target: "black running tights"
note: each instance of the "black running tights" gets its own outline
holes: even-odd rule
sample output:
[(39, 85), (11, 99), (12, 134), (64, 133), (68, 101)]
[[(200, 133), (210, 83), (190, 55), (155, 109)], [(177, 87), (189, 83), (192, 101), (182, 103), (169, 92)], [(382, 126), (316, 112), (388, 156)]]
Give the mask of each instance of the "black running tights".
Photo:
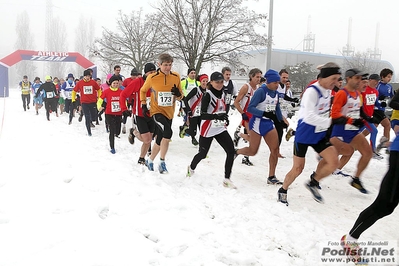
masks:
[[(210, 148), (212, 142), (214, 138), (219, 143), (226, 153), (227, 155), (225, 162), (225, 178), (229, 179), (231, 174), (234, 158), (234, 145), (232, 139), (227, 131), (223, 131), (223, 132), (219, 134), (212, 137), (204, 137), (200, 136), (199, 141), (199, 151), (194, 157), (190, 165), (191, 169), (195, 169), (199, 162), (206, 157)], [(216, 157), (215, 160), (219, 160)]]
[(383, 179), (381, 184), (379, 193), (377, 197), (373, 203), (367, 208), (361, 212), (353, 227), (350, 231), (350, 234), (353, 238), (358, 239), (362, 233), (375, 223), (378, 220), (392, 213), (398, 204), (399, 200), (399, 151), (391, 151), (389, 161), (389, 167), (388, 171)]

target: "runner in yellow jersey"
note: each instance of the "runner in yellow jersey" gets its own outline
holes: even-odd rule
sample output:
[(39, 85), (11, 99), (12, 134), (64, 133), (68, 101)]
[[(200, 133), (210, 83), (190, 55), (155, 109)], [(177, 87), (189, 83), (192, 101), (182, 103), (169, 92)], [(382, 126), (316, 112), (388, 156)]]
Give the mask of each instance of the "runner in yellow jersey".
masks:
[(29, 81), (27, 76), (25, 75), (24, 74), (23, 79), (20, 83), (19, 81), (19, 87), (21, 91), (21, 96), (23, 104), (24, 111), (26, 111), (26, 109), (31, 109), (29, 108), (30, 100), (30, 94), (32, 83)]
[[(159, 173), (168, 173), (165, 162), (165, 158), (169, 145), (169, 143), (173, 133), (171, 127), (175, 109), (175, 104), (176, 100), (181, 100), (183, 97), (180, 81), (180, 75), (177, 73), (171, 70), (173, 59), (170, 55), (165, 53), (160, 55), (158, 59), (158, 63), (159, 69), (154, 73), (148, 76), (144, 84), (140, 90), (140, 97), (144, 116), (152, 116), (157, 126), (156, 133), (157, 137), (150, 157), (146, 161), (146, 165), (150, 171), (154, 171), (153, 161), (160, 151), (160, 156)], [(147, 105), (146, 94), (148, 90), (151, 90), (150, 105), (150, 111)]]

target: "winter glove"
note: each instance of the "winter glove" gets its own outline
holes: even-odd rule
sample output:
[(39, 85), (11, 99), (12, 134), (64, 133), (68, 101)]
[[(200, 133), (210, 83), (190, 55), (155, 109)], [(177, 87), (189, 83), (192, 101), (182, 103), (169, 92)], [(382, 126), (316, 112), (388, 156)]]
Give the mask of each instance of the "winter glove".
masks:
[(276, 119), (276, 116), (274, 112), (263, 112), (263, 116), (267, 118), (274, 119)]
[(385, 108), (387, 105), (387, 103), (386, 102), (382, 102), (380, 103), (381, 107)]
[(299, 98), (293, 98), (293, 102), (295, 103), (299, 103)]
[(227, 121), (228, 119), (228, 114), (226, 113), (220, 113), (218, 114), (214, 114), (214, 119), (219, 120)]
[(358, 119), (354, 119), (351, 124), (354, 126), (358, 127), (359, 128), (360, 128), (364, 126), (364, 120), (361, 118), (356, 118)]
[(380, 95), (378, 98), (380, 101), (385, 99), (386, 97), (384, 95)]
[(249, 119), (248, 115), (244, 112), (243, 114), (242, 112), (242, 120), (247, 121), (249, 121)]
[(148, 109), (146, 104), (142, 104), (142, 112), (144, 117), (146, 118), (150, 118), (150, 113)]
[(171, 90), (172, 94), (173, 95), (177, 97), (180, 97), (181, 96), (181, 92), (180, 91), (176, 86), (176, 85), (175, 83)]
[(123, 112), (123, 116), (126, 117), (131, 117), (132, 113), (130, 110), (126, 110), (124, 111)]

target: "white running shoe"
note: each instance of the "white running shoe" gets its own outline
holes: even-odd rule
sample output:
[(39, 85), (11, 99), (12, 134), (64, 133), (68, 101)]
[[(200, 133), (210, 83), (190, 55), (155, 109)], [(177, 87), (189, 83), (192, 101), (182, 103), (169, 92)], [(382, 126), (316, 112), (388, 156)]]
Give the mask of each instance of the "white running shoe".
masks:
[(186, 178), (187, 177), (192, 177), (194, 175), (195, 171), (191, 169), (190, 164), (187, 168)]
[(385, 157), (382, 156), (378, 153), (374, 151), (373, 154), (372, 158), (374, 159), (381, 160)]
[(237, 189), (237, 188), (230, 179), (225, 178), (223, 182), (223, 186), (229, 188), (233, 189)]

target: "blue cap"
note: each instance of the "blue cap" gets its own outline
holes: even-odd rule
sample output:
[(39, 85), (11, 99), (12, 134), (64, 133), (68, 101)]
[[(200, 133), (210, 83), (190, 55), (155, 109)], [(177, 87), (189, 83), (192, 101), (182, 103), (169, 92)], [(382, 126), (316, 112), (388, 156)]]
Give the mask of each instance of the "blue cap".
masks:
[(270, 69), (265, 73), (264, 77), (266, 78), (266, 83), (268, 84), (274, 82), (280, 82), (280, 76), (278, 72), (274, 70)]

